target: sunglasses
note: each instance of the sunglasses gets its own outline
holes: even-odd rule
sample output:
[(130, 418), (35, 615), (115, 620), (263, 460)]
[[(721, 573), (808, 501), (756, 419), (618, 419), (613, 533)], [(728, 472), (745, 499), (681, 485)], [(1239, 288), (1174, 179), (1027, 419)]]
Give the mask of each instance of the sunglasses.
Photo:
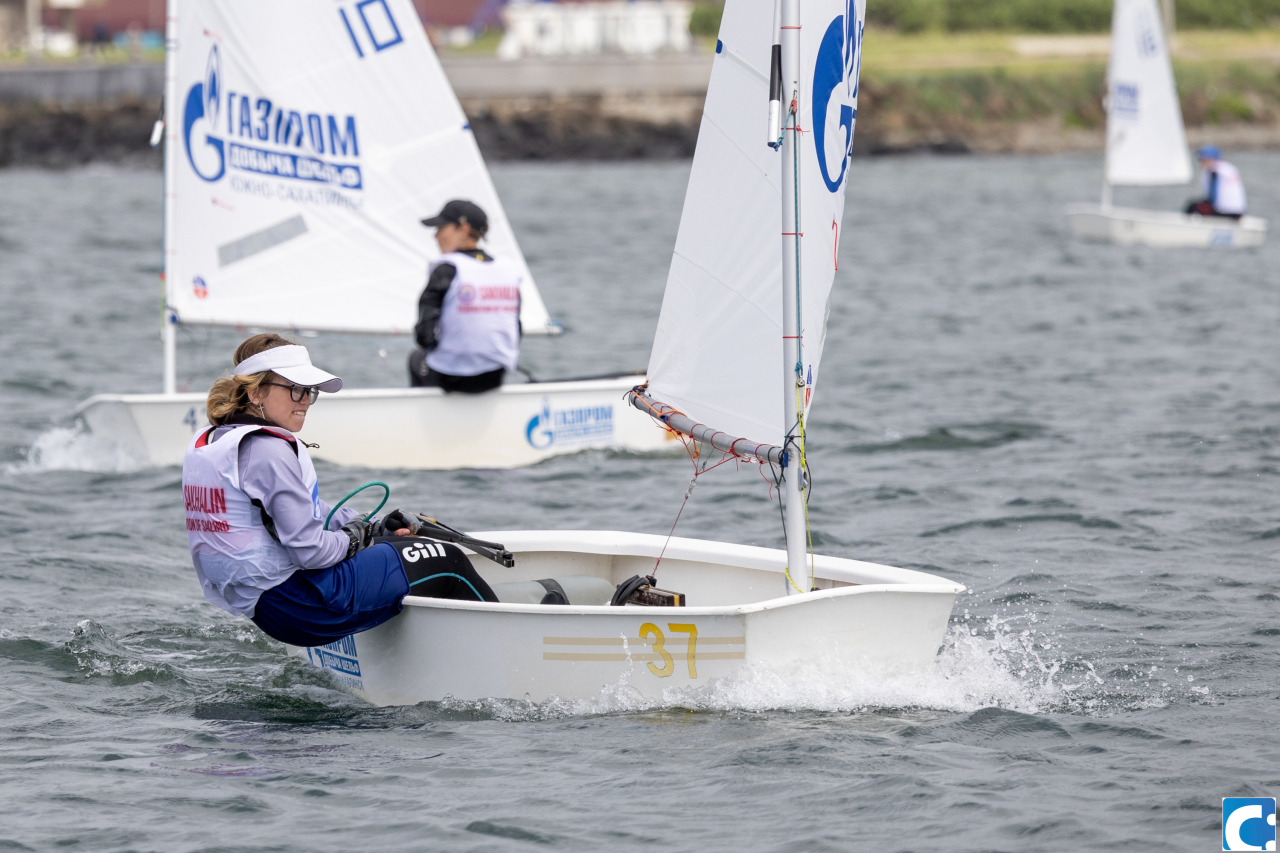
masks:
[(288, 389), (293, 402), (301, 402), (305, 397), (309, 396), (312, 405), (317, 401), (321, 390), (317, 387), (309, 387), (292, 384), (286, 385), (281, 383), (265, 382), (262, 384)]

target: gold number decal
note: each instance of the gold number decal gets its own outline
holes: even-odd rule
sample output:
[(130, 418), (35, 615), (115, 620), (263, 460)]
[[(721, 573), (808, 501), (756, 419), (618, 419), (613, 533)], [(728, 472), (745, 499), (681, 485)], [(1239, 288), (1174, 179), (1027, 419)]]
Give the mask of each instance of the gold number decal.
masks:
[(639, 633), (641, 639), (650, 638), (654, 652), (660, 654), (664, 663), (663, 668), (656, 667), (652, 661), (647, 664), (649, 670), (658, 677), (667, 677), (672, 675), (674, 671), (674, 662), (670, 654), (664, 649), (665, 638), (660, 629), (652, 623), (646, 623), (641, 626)]
[(692, 679), (697, 679), (697, 674), (695, 661), (697, 632), (697, 628), (695, 624), (669, 623), (668, 628), (674, 633), (687, 633), (689, 636), (688, 642), (687, 657), (689, 677)]

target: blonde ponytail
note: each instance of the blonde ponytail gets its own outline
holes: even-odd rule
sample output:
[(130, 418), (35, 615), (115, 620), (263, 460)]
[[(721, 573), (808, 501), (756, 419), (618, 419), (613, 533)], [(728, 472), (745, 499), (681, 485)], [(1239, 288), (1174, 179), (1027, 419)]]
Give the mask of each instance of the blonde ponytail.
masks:
[[(206, 403), (207, 417), (213, 426), (222, 426), (233, 416), (242, 412), (252, 412), (254, 405), (249, 394), (259, 391), (264, 384), (276, 377), (270, 370), (247, 376), (233, 375), (221, 377), (212, 384)], [(239, 364), (254, 355), (279, 346), (291, 345), (295, 343), (272, 332), (251, 336), (238, 346), (233, 356), (235, 364)]]

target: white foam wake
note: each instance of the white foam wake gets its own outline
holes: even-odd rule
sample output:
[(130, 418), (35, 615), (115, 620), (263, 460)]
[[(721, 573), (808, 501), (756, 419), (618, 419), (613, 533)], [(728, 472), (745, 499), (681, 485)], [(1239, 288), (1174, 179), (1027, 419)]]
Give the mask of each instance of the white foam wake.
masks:
[(114, 473), (128, 473), (145, 467), (144, 463), (113, 442), (91, 432), (81, 424), (74, 427), (56, 427), (39, 435), (27, 451), (25, 460), (5, 466), (5, 472), (17, 474), (62, 470)]
[(914, 709), (969, 713), (989, 706), (1026, 713), (1068, 710), (1106, 713), (1103, 682), (1086, 661), (1067, 666), (1068, 658), (1055, 652), (1047, 638), (1022, 624), (1028, 620), (992, 618), (977, 627), (957, 623), (950, 628), (940, 655), (926, 668), (906, 670), (876, 669), (861, 663), (818, 657), (779, 671), (750, 666), (731, 677), (698, 687), (666, 690), (660, 700), (644, 698), (630, 683), (648, 675), (639, 664), (593, 699), (576, 701), (553, 699), (540, 703), (500, 701), (470, 702), (446, 701), (445, 706), (468, 707), (508, 720), (640, 712), (676, 707), (701, 711), (780, 711), (842, 713), (891, 709)]

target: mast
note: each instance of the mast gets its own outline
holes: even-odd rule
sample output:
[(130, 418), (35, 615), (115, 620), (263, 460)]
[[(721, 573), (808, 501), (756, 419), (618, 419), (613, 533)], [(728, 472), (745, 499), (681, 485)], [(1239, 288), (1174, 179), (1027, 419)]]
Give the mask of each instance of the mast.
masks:
[(1115, 30), (1120, 8), (1119, 1), (1114, 6), (1108, 65), (1106, 76), (1106, 92), (1103, 99), (1103, 105), (1105, 117), (1104, 130), (1104, 151), (1103, 178), (1100, 205), (1103, 211), (1109, 210), (1112, 205), (1112, 189), (1109, 178), (1111, 146), (1112, 122), (1111, 110), (1112, 106), (1112, 64), (1115, 51)]
[(812, 588), (812, 570), (806, 558), (808, 536), (802, 464), (804, 371), (801, 320), (800, 261), (803, 232), (800, 214), (799, 182), (800, 130), (798, 126), (801, 99), (800, 0), (780, 0), (781, 16), (782, 101), (785, 119), (782, 145), (781, 212), (783, 255), (783, 395), (787, 458), (784, 470), (784, 528), (787, 550), (788, 594), (806, 593)]
[(163, 393), (176, 394), (176, 329), (177, 317), (168, 304), (173, 237), (174, 197), (176, 187), (174, 155), (179, 144), (180, 120), (176, 120), (173, 109), (178, 102), (178, 24), (179, 0), (168, 0), (166, 17), (165, 100), (161, 119), (165, 124), (163, 159), (164, 164), (163, 197), (164, 223), (162, 277), (162, 330), (164, 366), (163, 371)]

